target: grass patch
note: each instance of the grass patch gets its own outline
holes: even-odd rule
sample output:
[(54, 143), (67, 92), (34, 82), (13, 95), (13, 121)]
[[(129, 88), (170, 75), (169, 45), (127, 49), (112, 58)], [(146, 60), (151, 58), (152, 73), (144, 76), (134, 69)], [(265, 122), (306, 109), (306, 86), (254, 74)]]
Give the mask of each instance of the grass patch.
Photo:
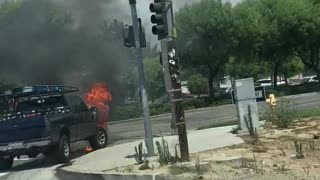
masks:
[(169, 169), (170, 174), (174, 175), (178, 175), (188, 173), (196, 173), (195, 170), (194, 170), (191, 168), (186, 166), (182, 166), (172, 165), (168, 167)]
[[(239, 125), (238, 120), (231, 120), (233, 121), (223, 122), (217, 122), (210, 125), (201, 126), (195, 130), (200, 130), (214, 128), (226, 126)], [(320, 116), (320, 108), (315, 108), (313, 109), (303, 110), (298, 113), (299, 117), (302, 118), (315, 117)], [(260, 115), (259, 117), (260, 121), (263, 121), (267, 119), (267, 116), (265, 115)]]
[(313, 117), (320, 116), (320, 108), (316, 108), (314, 109), (310, 109), (301, 111), (299, 114), (301, 118)]
[(315, 92), (319, 92), (320, 84), (320, 83), (305, 83), (307, 84), (303, 84), (291, 86), (280, 86), (279, 85), (278, 90), (275, 90), (271, 87), (267, 87), (266, 90), (266, 94), (275, 94), (277, 97), (282, 96), (294, 95), (299, 94)]

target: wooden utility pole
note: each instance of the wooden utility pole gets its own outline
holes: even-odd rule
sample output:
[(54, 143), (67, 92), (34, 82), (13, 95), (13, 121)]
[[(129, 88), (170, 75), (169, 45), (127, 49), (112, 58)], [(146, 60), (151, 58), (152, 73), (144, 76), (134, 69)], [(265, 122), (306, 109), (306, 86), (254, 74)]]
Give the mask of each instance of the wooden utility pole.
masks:
[(176, 46), (175, 42), (176, 34), (174, 22), (172, 1), (168, 0), (154, 0), (155, 2), (150, 4), (150, 10), (152, 13), (156, 13), (151, 16), (151, 22), (155, 24), (152, 28), (153, 34), (158, 35), (158, 39), (161, 40), (161, 57), (164, 76), (166, 88), (170, 96), (172, 103), (172, 109), (173, 113), (171, 127), (175, 133), (176, 129), (178, 132), (181, 157), (182, 161), (189, 161), (189, 152), (185, 118), (183, 105), (182, 102), (182, 95), (179, 63), (178, 59), (176, 55)]

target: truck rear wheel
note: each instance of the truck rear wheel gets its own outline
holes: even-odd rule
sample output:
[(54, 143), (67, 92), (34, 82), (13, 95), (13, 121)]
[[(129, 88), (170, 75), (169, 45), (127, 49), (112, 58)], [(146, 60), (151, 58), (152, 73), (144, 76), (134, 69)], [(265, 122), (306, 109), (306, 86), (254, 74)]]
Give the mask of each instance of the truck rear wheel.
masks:
[(70, 151), (71, 153), (70, 147), (70, 143), (69, 139), (66, 135), (62, 135), (60, 139), (59, 144), (55, 152), (55, 156), (58, 162), (61, 163), (65, 163), (69, 161), (70, 157)]
[(13, 158), (13, 157), (6, 158), (2, 157), (0, 157), (0, 169), (1, 171), (6, 170), (8, 170), (12, 168), (14, 159)]
[(89, 140), (91, 147), (95, 150), (99, 149), (104, 148), (107, 146), (108, 137), (106, 131), (103, 129), (99, 129), (97, 132), (97, 134), (89, 139)]

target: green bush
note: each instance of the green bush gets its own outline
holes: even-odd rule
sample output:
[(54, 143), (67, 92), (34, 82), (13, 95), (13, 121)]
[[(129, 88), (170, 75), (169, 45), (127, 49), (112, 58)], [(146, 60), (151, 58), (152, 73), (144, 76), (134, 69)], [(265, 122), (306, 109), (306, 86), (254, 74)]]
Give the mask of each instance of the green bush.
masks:
[(203, 98), (198, 98), (200, 99), (196, 99), (188, 100), (183, 102), (184, 108), (187, 110), (200, 108), (205, 107), (209, 106), (208, 105)]
[(217, 106), (221, 105), (230, 104), (232, 103), (231, 96), (232, 95), (228, 93), (215, 97), (205, 97), (204, 99), (208, 107), (209, 106)]
[(267, 98), (269, 94), (275, 94), (276, 97), (283, 96), (293, 95), (307, 93), (314, 92), (318, 92), (320, 89), (320, 84), (318, 83), (308, 83), (299, 85), (291, 86), (279, 86), (277, 91), (271, 88), (267, 88), (266, 90)]
[(294, 121), (299, 119), (299, 114), (297, 110), (296, 105), (294, 102), (284, 98), (282, 100), (278, 102), (276, 107), (274, 111), (271, 107), (267, 113), (267, 121), (271, 122), (272, 124), (276, 125), (281, 128), (288, 128), (289, 125), (294, 122)]
[(150, 108), (150, 115), (152, 116), (162, 114), (170, 113), (171, 111), (171, 105), (169, 104), (153, 104), (149, 106)]
[(126, 120), (127, 119), (136, 118), (141, 117), (142, 114), (140, 109), (139, 107), (141, 106), (137, 105), (123, 105), (125, 106), (121, 106), (113, 107), (113, 108), (110, 113), (110, 121)]
[(208, 92), (208, 84), (206, 78), (205, 78), (200, 74), (194, 74), (196, 75), (192, 75), (188, 81), (188, 88), (192, 94), (196, 94), (198, 95), (203, 94), (207, 94)]
[[(138, 118), (142, 116), (142, 111), (139, 104), (136, 104), (132, 105), (126, 105), (113, 107), (110, 113), (110, 121), (116, 121), (130, 119), (134, 118)], [(171, 104), (153, 104), (149, 106), (151, 116), (168, 113), (172, 112), (171, 111)]]
[(279, 90), (281, 93), (282, 91), (284, 95), (292, 95), (306, 93), (312, 92), (316, 92), (320, 90), (320, 84), (318, 83), (305, 83), (307, 84), (303, 84), (294, 86), (288, 86), (280, 87)]

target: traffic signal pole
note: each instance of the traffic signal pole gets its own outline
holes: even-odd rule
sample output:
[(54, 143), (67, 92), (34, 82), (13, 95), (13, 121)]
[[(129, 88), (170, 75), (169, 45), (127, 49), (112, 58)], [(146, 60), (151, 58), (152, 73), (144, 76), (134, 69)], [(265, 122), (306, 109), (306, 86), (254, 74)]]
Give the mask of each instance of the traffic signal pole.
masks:
[(136, 5), (136, 0), (129, 0), (129, 2), (131, 9), (132, 19), (132, 23), (134, 34), (135, 45), (137, 57), (139, 78), (139, 82), (140, 90), (142, 101), (143, 116), (144, 120), (144, 126), (146, 138), (146, 144), (149, 156), (153, 156), (154, 154), (154, 150), (153, 137), (150, 116), (147, 93), (144, 84), (145, 84), (144, 67), (143, 61), (141, 43), (140, 45), (141, 38), (140, 40), (141, 34), (141, 27), (138, 26), (138, 21)]
[(182, 102), (182, 95), (180, 73), (178, 58), (177, 59), (176, 53), (175, 36), (176, 38), (175, 30), (173, 14), (173, 10), (172, 1), (160, 0), (154, 0), (154, 3), (150, 5), (150, 11), (157, 13), (151, 17), (151, 22), (158, 24), (155, 26), (153, 26), (152, 32), (158, 35), (158, 39), (161, 40), (161, 56), (163, 69), (166, 88), (170, 96), (172, 103), (173, 116), (171, 126), (172, 129), (178, 131), (180, 149), (181, 157), (182, 161), (189, 161), (189, 151), (186, 124), (183, 105)]

